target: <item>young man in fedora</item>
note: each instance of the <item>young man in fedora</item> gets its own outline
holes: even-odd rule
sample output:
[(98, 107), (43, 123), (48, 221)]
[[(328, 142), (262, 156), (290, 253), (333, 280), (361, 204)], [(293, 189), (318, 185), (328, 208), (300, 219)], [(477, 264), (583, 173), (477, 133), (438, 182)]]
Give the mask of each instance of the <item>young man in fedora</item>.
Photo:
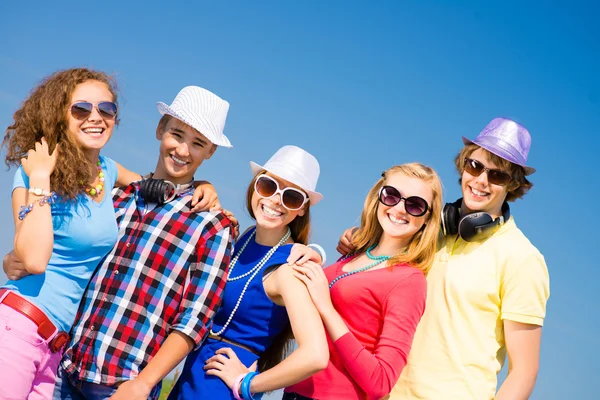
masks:
[[(526, 165), (531, 139), (528, 131), (517, 122), (504, 118), (494, 118), (474, 140), (463, 138), (464, 146), (455, 161), (464, 198), (446, 206), (443, 215), (443, 236), (433, 265), (427, 276), (428, 288), (426, 310), (417, 329), (407, 364), (389, 399), (502, 400), (528, 399), (533, 390), (538, 372), (541, 335), (549, 291), (549, 277), (544, 258), (517, 227), (507, 204), (524, 196), (532, 186), (528, 178), (536, 170)], [(501, 369), (508, 352), (509, 375), (496, 393), (497, 375)], [(337, 248), (344, 252), (351, 250), (348, 240), (352, 232), (346, 231)]]
[(231, 223), (222, 212), (190, 212), (194, 175), (198, 167), (212, 156), (217, 146), (232, 147), (223, 132), (229, 104), (211, 92), (195, 86), (188, 86), (180, 91), (171, 106), (158, 102), (158, 110), (163, 115), (156, 129), (156, 138), (160, 141), (157, 165), (152, 177), (132, 184), (115, 192), (114, 201), (119, 231), (117, 243), (99, 266), (88, 287), (71, 332), (73, 337), (62, 359), (54, 399), (158, 399), (161, 380), (206, 338), (209, 325), (221, 301), (231, 249)]

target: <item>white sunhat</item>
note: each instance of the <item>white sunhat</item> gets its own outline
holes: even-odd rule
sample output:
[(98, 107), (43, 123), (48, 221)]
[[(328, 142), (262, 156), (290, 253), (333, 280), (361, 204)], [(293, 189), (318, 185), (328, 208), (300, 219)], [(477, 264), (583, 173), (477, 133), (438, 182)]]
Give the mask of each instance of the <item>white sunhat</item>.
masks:
[(281, 148), (262, 166), (254, 162), (250, 162), (251, 171), (255, 175), (261, 171), (265, 170), (273, 174), (298, 186), (307, 192), (311, 205), (315, 205), (323, 198), (322, 194), (315, 191), (320, 172), (320, 167), (316, 158), (306, 151), (296, 146), (288, 145)]
[(187, 86), (179, 92), (170, 106), (162, 102), (157, 103), (158, 112), (163, 115), (169, 115), (181, 121), (202, 133), (209, 140), (216, 145), (231, 148), (232, 146), (229, 140), (223, 133), (229, 107), (229, 103), (208, 90), (195, 86)]

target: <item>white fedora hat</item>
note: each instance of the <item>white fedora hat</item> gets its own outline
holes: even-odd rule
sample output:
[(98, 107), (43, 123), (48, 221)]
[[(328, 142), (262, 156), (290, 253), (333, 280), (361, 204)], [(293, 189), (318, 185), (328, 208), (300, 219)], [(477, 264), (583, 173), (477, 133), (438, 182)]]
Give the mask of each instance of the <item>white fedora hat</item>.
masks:
[(163, 115), (169, 115), (181, 121), (202, 133), (209, 140), (216, 145), (230, 148), (232, 146), (229, 140), (223, 133), (229, 107), (229, 103), (208, 90), (195, 86), (187, 86), (179, 92), (170, 106), (162, 102), (157, 103), (158, 111)]
[(322, 194), (315, 191), (320, 172), (320, 167), (316, 158), (306, 151), (296, 146), (288, 145), (281, 148), (262, 166), (254, 162), (250, 162), (251, 171), (255, 175), (263, 170), (267, 171), (298, 186), (307, 192), (311, 205), (315, 205), (323, 198)]

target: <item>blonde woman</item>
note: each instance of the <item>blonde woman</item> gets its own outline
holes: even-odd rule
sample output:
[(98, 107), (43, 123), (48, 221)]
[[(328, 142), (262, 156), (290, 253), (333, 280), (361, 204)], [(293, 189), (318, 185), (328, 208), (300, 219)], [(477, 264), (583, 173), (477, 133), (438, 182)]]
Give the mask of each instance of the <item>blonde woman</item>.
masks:
[(387, 170), (368, 193), (361, 218), (361, 226), (352, 238), (356, 252), (323, 270), (318, 264), (311, 262), (295, 266), (296, 277), (305, 284), (324, 323), (328, 339), (330, 359), (326, 369), (299, 383), (287, 388), (283, 399), (379, 399), (390, 392), (406, 363), (416, 328), (424, 311), (426, 295), (425, 273), (433, 262), (440, 223), (442, 202), (441, 183), (434, 170), (421, 164), (411, 163), (393, 167)]

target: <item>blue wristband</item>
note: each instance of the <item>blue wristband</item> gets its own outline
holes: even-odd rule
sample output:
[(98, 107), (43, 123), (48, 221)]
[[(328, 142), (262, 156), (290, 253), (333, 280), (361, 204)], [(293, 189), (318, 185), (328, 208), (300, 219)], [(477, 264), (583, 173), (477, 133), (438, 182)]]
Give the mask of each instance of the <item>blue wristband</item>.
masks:
[(250, 390), (250, 386), (252, 379), (259, 373), (255, 372), (249, 372), (243, 379), (241, 383), (240, 388), (241, 395), (244, 400), (254, 400), (254, 398)]

